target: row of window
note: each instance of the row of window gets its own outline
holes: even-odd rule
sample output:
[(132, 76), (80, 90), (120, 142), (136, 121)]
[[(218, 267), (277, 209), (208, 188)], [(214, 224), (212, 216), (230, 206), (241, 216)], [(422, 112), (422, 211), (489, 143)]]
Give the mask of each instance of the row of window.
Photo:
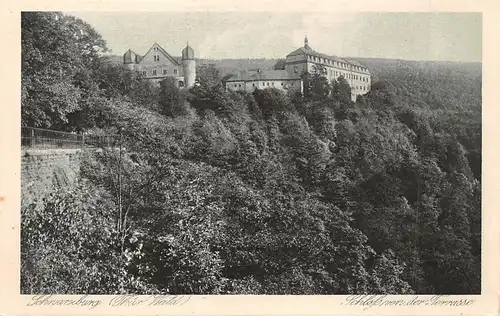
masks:
[[(340, 75), (343, 75), (345, 79), (349, 79), (360, 80), (364, 82), (368, 82), (368, 78), (367, 77), (348, 73), (346, 74), (342, 72), (338, 71), (328, 70), (328, 72), (331, 76), (332, 72), (333, 74), (337, 79)], [(326, 68), (324, 71), (324, 74), (328, 73), (327, 72)]]
[[(262, 86), (275, 86), (275, 82), (271, 82), (271, 85), (270, 82), (262, 82)], [(242, 84), (227, 84), (228, 87), (242, 87)], [(259, 86), (259, 83), (252, 83), (252, 86), (255, 87)], [(284, 86), (284, 84), (285, 83), (281, 82), (281, 86)], [(294, 86), (294, 84), (292, 83), (289, 85)]]
[(368, 82), (368, 78), (366, 77), (353, 74), (347, 74), (346, 73), (345, 78), (348, 79), (360, 80), (364, 82)]
[[(152, 70), (152, 75), (154, 76), (158, 75), (157, 70), (155, 69)], [(168, 75), (168, 73), (167, 69), (163, 69), (162, 74), (164, 75)], [(142, 75), (147, 76), (147, 71), (142, 71)], [(176, 68), (175, 70), (174, 68), (173, 73), (174, 75), (178, 73)]]
[(331, 60), (326, 58), (324, 58), (308, 55), (307, 58), (311, 61), (323, 63), (338, 67), (347, 69), (351, 69), (359, 71), (367, 71), (366, 68), (361, 67)]
[[(368, 91), (369, 90), (368, 86), (354, 86), (353, 89), (358, 90), (364, 91)], [(245, 85), (240, 83), (230, 84), (228, 82), (227, 87), (240, 88)], [(267, 87), (271, 86), (275, 86), (275, 83), (273, 82), (262, 82), (262, 86), (267, 86)], [(255, 87), (259, 86), (259, 83), (252, 83), (252, 86)], [(284, 86), (284, 84), (285, 83), (281, 82), (281, 86)], [(290, 86), (294, 86), (293, 82), (292, 84), (291, 82)]]
[(367, 91), (370, 89), (366, 86), (354, 86), (355, 91), (356, 90)]

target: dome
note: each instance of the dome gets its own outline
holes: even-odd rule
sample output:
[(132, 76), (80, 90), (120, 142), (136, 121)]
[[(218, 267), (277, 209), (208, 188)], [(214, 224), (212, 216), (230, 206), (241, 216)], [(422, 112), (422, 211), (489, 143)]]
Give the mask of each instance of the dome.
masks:
[(194, 51), (188, 44), (182, 51), (182, 58), (183, 60), (190, 59), (194, 59)]
[(132, 51), (130, 49), (124, 54), (123, 58), (124, 64), (135, 63), (136, 59), (136, 54)]

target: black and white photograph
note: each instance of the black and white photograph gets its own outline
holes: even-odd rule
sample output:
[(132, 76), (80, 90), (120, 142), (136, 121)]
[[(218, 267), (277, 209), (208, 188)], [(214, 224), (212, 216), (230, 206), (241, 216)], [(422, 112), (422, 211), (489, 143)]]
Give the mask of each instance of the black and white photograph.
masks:
[(463, 12), (289, 12), (141, 11), (134, 5), (127, 11), (24, 11), (20, 13), (21, 40), (20, 169), (21, 186), (19, 294), (154, 295), (463, 295), (482, 294), (482, 159), (482, 13)]

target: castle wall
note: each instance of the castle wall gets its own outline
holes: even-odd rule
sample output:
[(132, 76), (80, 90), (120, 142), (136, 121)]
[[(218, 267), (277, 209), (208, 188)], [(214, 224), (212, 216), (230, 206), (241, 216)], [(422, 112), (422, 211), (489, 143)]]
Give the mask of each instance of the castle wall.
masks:
[(135, 65), (135, 70), (140, 72), (147, 78), (163, 78), (172, 76), (179, 77), (183, 78), (183, 71), (182, 66), (175, 65), (171, 63), (164, 61), (162, 64), (160, 59), (160, 62), (146, 62), (141, 61), (141, 63)]
[(22, 203), (26, 205), (52, 191), (57, 188), (70, 186), (76, 183), (78, 179), (82, 154), (80, 149), (47, 149), (33, 150), (22, 150), (21, 165), (21, 181)]
[(232, 81), (226, 83), (226, 91), (245, 91), (250, 93), (254, 91), (257, 87), (258, 89), (275, 88), (283, 91), (296, 90), (302, 92), (302, 81), (299, 79), (295, 80), (276, 80), (244, 81)]

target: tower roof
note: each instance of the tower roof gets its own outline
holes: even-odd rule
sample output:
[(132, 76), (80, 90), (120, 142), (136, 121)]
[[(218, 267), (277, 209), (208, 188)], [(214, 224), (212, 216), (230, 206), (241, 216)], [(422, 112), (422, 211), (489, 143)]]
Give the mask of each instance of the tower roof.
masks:
[(304, 41), (304, 48), (308, 50), (312, 49), (310, 48), (307, 36), (306, 34)]
[(136, 61), (136, 53), (129, 49), (123, 56), (123, 62), (126, 64), (131, 63), (135, 63)]
[(187, 43), (187, 45), (182, 51), (182, 60), (187, 60), (194, 59), (194, 51)]

